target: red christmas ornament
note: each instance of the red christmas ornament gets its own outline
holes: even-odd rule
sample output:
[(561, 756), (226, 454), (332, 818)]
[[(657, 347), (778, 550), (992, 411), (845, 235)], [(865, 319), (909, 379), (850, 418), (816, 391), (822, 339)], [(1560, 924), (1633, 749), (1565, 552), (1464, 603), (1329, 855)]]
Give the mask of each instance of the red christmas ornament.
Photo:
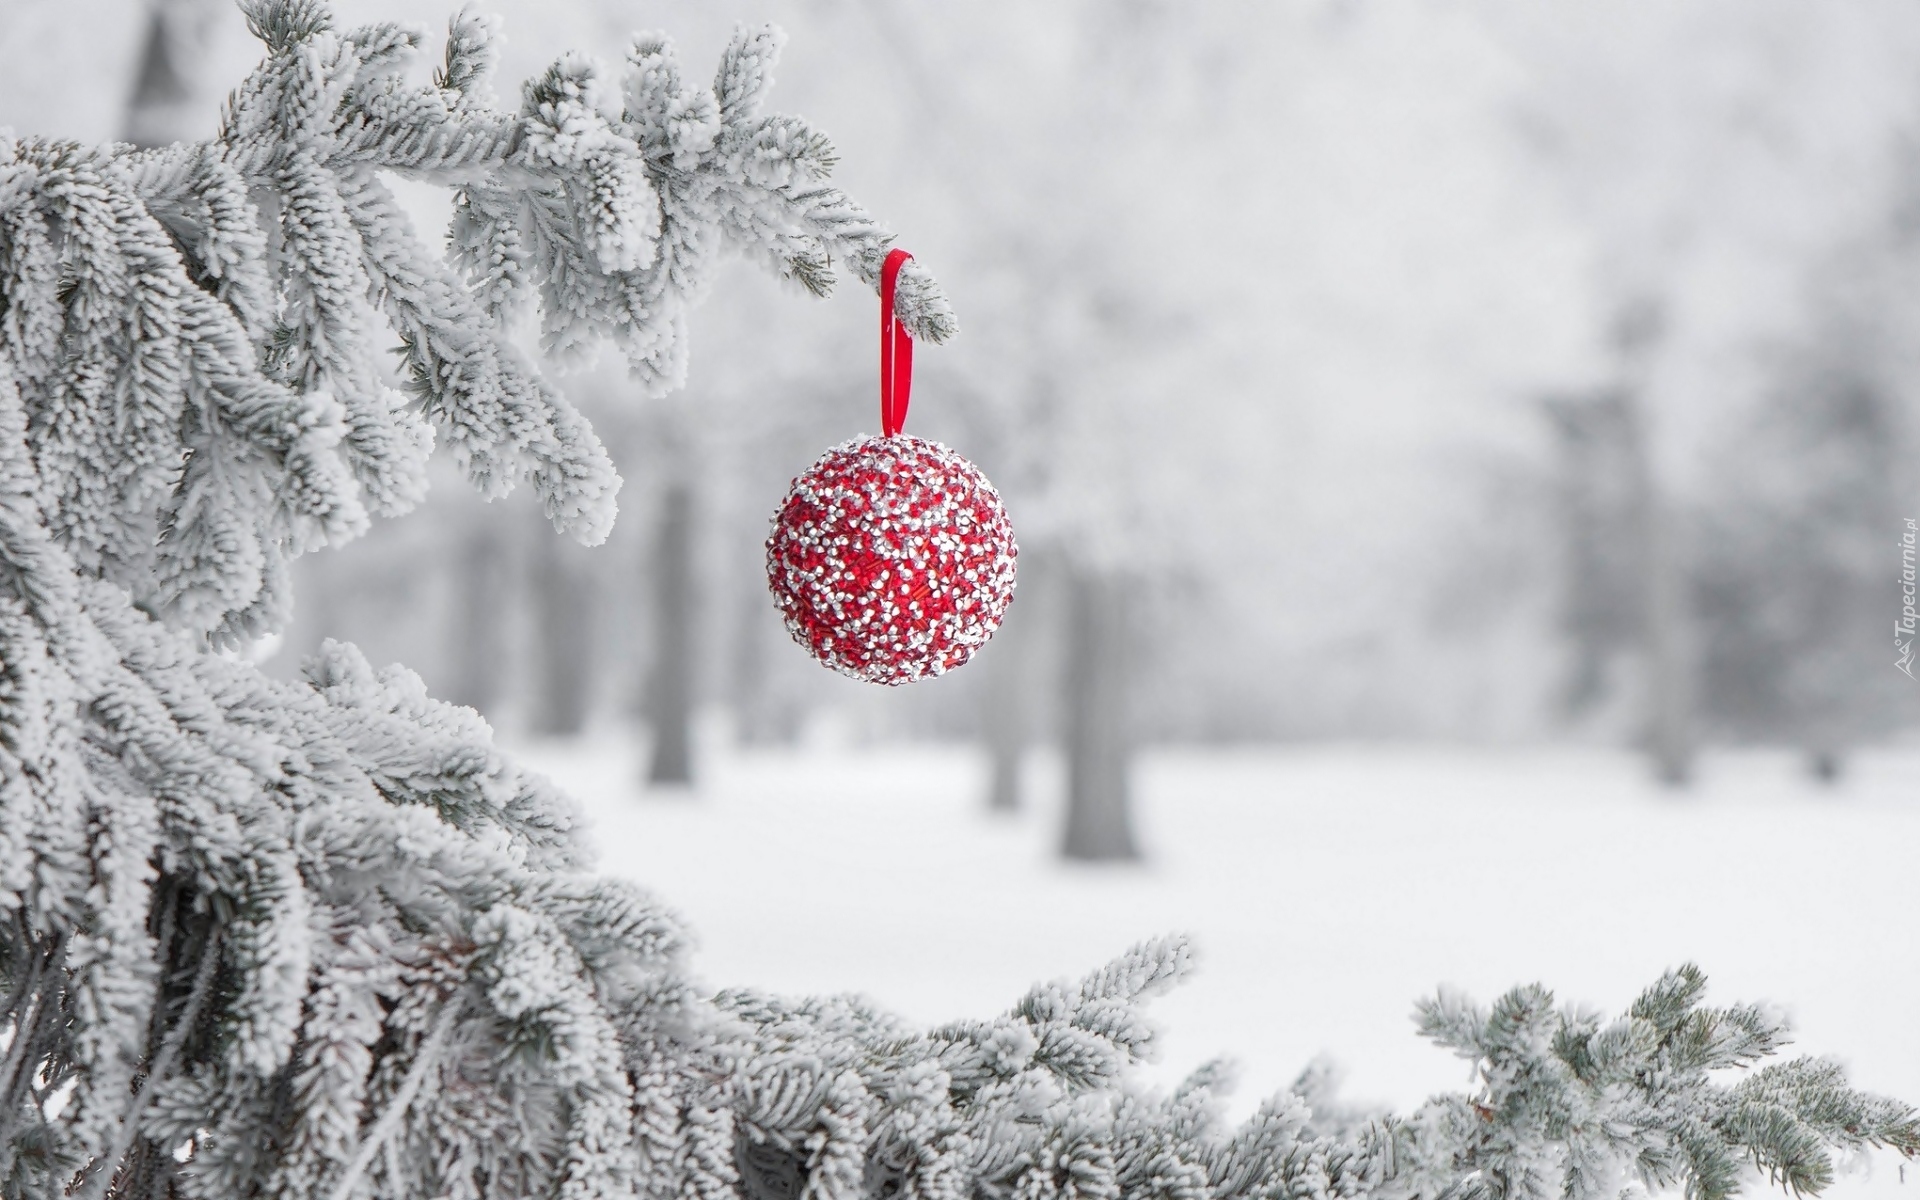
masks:
[(882, 271), (882, 436), (858, 438), (831, 449), (792, 484), (766, 544), (769, 585), (792, 637), (824, 665), (869, 682), (895, 685), (943, 673), (966, 662), (997, 628), (1013, 595), (1017, 547), (998, 493), (977, 467), (944, 445), (902, 434), (911, 382), (911, 339), (893, 316), (895, 285), (900, 266), (910, 255), (896, 248), (889, 255)]

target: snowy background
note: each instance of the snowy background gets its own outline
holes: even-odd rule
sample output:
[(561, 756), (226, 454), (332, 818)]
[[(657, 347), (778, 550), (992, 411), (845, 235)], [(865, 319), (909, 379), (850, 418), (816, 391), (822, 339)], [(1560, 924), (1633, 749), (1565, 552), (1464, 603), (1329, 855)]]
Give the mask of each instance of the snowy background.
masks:
[[(1223, 1052), (1243, 1060), (1248, 1102), (1324, 1051), (1347, 1068), (1352, 1093), (1402, 1106), (1464, 1079), (1464, 1066), (1410, 1037), (1411, 1001), (1444, 981), (1487, 997), (1525, 980), (1613, 1009), (1672, 963), (1699, 961), (1720, 999), (1769, 998), (1791, 1008), (1806, 1048), (1845, 1057), (1863, 1085), (1920, 1101), (1915, 847), (1920, 845), (1920, 687), (1893, 669), (1904, 519), (1919, 516), (1920, 10), (1899, 1), (1303, 2), (512, 1), (502, 92), (570, 47), (616, 59), (630, 30), (666, 28), (692, 65), (712, 60), (735, 19), (777, 19), (791, 36), (774, 103), (813, 118), (840, 149), (839, 182), (888, 221), (950, 291), (964, 334), (921, 355), (911, 427), (975, 458), (1002, 487), (1023, 545), (1021, 592), (999, 640), (958, 675), (896, 692), (829, 676), (788, 643), (762, 587), (759, 543), (786, 482), (825, 447), (873, 426), (872, 297), (855, 288), (814, 304), (736, 267), (697, 314), (688, 387), (644, 404), (614, 365), (566, 378), (628, 480), (613, 541), (591, 552), (554, 539), (520, 496), (489, 508), (448, 478), (421, 513), (303, 564), (296, 626), (260, 658), (283, 675), (327, 635), (419, 669), (437, 693), (473, 705), (586, 806), (606, 866), (671, 898), (700, 934), (705, 978), (806, 991), (862, 990), (923, 1021), (1000, 1009), (1036, 978), (1083, 972), (1143, 935), (1184, 928), (1199, 936), (1204, 973), (1163, 1005), (1166, 1075)], [(0, 125), (64, 138), (122, 137), (151, 51), (152, 7), (132, 0), (0, 0)], [(1058, 856), (1070, 731), (1087, 726), (1073, 679), (1075, 597), (1092, 587), (1127, 598), (1124, 685), (1103, 744), (1130, 759), (1137, 863), (1066, 864)], [(211, 0), (166, 0), (177, 135), (203, 136), (254, 53), (236, 12)], [(650, 756), (682, 724), (693, 730), (691, 783), (647, 787)], [(353, 1), (340, 18), (443, 22), (442, 3)], [(1015, 764), (1015, 811), (988, 811), (993, 762)], [(686, 498), (690, 558), (668, 553), (669, 496)], [(1843, 1194), (1915, 1195), (1887, 1165)], [(692, 596), (685, 624), (661, 619), (667, 585)], [(417, 219), (445, 219), (423, 191)]]
[[(1189, 930), (1202, 950), (1197, 977), (1154, 1006), (1164, 1034), (1152, 1078), (1167, 1084), (1216, 1056), (1238, 1060), (1240, 1113), (1322, 1055), (1343, 1068), (1347, 1095), (1406, 1109), (1433, 1092), (1467, 1086), (1469, 1065), (1412, 1036), (1411, 1002), (1446, 982), (1489, 1000), (1520, 981), (1545, 981), (1560, 996), (1618, 1011), (1667, 966), (1694, 960), (1708, 972), (1715, 1000), (1771, 998), (1794, 1018), (1798, 1051), (1839, 1057), (1862, 1086), (1908, 1097), (1920, 1079), (1920, 1040), (1912, 1030), (1920, 973), (1913, 947), (1914, 847), (1920, 844), (1920, 754), (1874, 751), (1838, 789), (1808, 785), (1777, 750), (1719, 753), (1684, 803), (1647, 782), (1641, 762), (1618, 751), (1356, 744), (1156, 750), (1138, 764), (1139, 820), (1149, 859), (1131, 867), (1064, 865), (1052, 856), (1062, 765), (1044, 754), (1029, 763), (1037, 804), (1018, 817), (990, 818), (978, 809), (985, 762), (959, 748), (814, 746), (711, 754), (699, 796), (650, 794), (635, 785), (641, 759), (627, 740), (527, 744), (521, 751), (580, 799), (598, 835), (602, 867), (670, 896), (698, 933), (703, 976), (796, 992), (863, 992), (926, 1024), (1002, 1010), (1034, 980), (1082, 974), (1151, 932)], [(1884, 1158), (1840, 1179), (1831, 1196), (1911, 1198), (1920, 1176)]]

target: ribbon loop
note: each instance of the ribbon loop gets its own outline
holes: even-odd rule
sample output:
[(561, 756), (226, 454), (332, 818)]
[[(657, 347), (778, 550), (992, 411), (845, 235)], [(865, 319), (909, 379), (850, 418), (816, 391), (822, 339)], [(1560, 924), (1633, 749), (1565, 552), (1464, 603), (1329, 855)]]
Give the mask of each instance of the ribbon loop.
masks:
[(896, 248), (890, 251), (883, 263), (880, 282), (881, 326), (880, 396), (882, 434), (889, 438), (902, 432), (908, 408), (912, 370), (912, 337), (895, 315), (895, 301), (898, 275), (901, 268), (912, 256), (904, 250)]

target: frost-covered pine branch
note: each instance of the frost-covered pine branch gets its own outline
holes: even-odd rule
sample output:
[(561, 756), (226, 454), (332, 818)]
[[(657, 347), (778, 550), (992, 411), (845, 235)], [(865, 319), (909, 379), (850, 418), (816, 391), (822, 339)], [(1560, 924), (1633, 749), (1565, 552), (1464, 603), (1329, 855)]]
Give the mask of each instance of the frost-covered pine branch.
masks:
[[(1333, 1096), (1325, 1070), (1314, 1069), (1236, 1128), (1218, 1115), (1229, 1074), (1219, 1063), (1204, 1068), (1167, 1096), (1130, 1087), (1126, 1071), (1151, 1042), (1138, 1003), (1184, 973), (1188, 950), (1178, 939), (1145, 944), (1080, 984), (1039, 987), (1002, 1018), (915, 1034), (849, 999), (785, 1002), (748, 993), (721, 993), (719, 1009), (744, 1022), (733, 1051), (749, 1056), (736, 1081), (736, 1121), (746, 1121), (738, 1163), (748, 1195), (760, 1200), (812, 1195), (1002, 1200), (1085, 1197), (1199, 1200), (1415, 1200), (1612, 1200), (1631, 1184), (1658, 1189), (1680, 1184), (1696, 1200), (1717, 1200), (1737, 1190), (1743, 1163), (1798, 1193), (1815, 1193), (1832, 1180), (1831, 1151), (1883, 1147), (1920, 1155), (1920, 1123), (1909, 1106), (1850, 1090), (1834, 1063), (1800, 1058), (1725, 1081), (1712, 1072), (1750, 1066), (1785, 1042), (1784, 1023), (1753, 1007), (1702, 1007), (1703, 978), (1692, 966), (1667, 974), (1616, 1021), (1555, 1005), (1541, 987), (1517, 988), (1487, 1010), (1448, 994), (1420, 1005), (1422, 1033), (1478, 1063), (1479, 1086), (1469, 1094), (1439, 1096), (1405, 1117), (1352, 1108)], [(803, 1055), (800, 1081), (780, 1056)]]
[[(1700, 1009), (1696, 975), (1678, 974), (1611, 1026), (1518, 991), (1487, 1013), (1448, 999), (1426, 1009), (1428, 1031), (1482, 1063), (1483, 1088), (1392, 1120), (1328, 1104), (1314, 1076), (1234, 1131), (1216, 1121), (1217, 1071), (1159, 1099), (1133, 1091), (1126, 1072), (1150, 1043), (1139, 1005), (1185, 970), (1182, 942), (1150, 942), (1081, 984), (1039, 987), (1001, 1019), (918, 1033), (856, 1002), (702, 993), (688, 980), (680, 924), (645, 893), (593, 875), (568, 802), (499, 754), (478, 714), (432, 700), (417, 677), (330, 642), (291, 685), (213, 651), (272, 629), (286, 616), (286, 562), (415, 503), (436, 433), (488, 495), (529, 480), (558, 527), (590, 542), (605, 534), (617, 482), (593, 433), (501, 332), (519, 308), (537, 308), (548, 350), (566, 358), (611, 339), (652, 389), (677, 381), (686, 313), (723, 248), (742, 248), (814, 292), (828, 288), (835, 257), (870, 284), (890, 237), (824, 178), (832, 148), (800, 120), (760, 112), (779, 38), (747, 29), (727, 49), (713, 89), (687, 85), (664, 38), (639, 37), (621, 75), (569, 56), (527, 86), (517, 114), (488, 106), (492, 26), (462, 13), (431, 87), (402, 82), (422, 35), (393, 25), (337, 33), (318, 4), (280, 0), (247, 8), (269, 57), (235, 93), (215, 140), (154, 150), (0, 140), (0, 1197), (626, 1197), (654, 1200), (976, 1200), (1594, 1195), (1633, 1175), (1723, 1196), (1744, 1159), (1803, 1191), (1825, 1182), (1829, 1147), (1920, 1148), (1909, 1109), (1851, 1091), (1830, 1065), (1788, 1062), (1725, 1084), (1709, 1073), (1766, 1055), (1780, 1032), (1760, 1011)], [(415, 239), (382, 176), (438, 181), (456, 192), (452, 265)], [(900, 316), (926, 340), (954, 330), (938, 286), (916, 266), (902, 277)], [(404, 359), (399, 386), (379, 366), (395, 335)]]
[[(488, 107), (492, 24), (465, 12), (456, 18), (434, 86), (407, 86), (401, 73), (426, 39), (397, 24), (333, 33), (326, 9), (310, 0), (262, 0), (246, 10), (270, 57), (231, 97), (216, 140), (145, 151), (28, 140), (0, 142), (8, 371), (28, 414), (41, 510), (80, 568), (128, 588), (145, 611), (228, 642), (258, 635), (285, 621), (287, 558), (355, 535), (371, 514), (403, 513), (424, 492), (424, 461), (437, 433), (489, 497), (529, 479), (557, 527), (591, 544), (606, 536), (618, 482), (593, 431), (497, 328), (536, 293), (547, 351), (574, 360), (610, 339), (651, 392), (676, 387), (685, 372), (685, 319), (723, 250), (743, 250), (817, 293), (831, 288), (835, 255), (871, 284), (892, 237), (824, 177), (834, 161), (827, 140), (797, 118), (761, 112), (780, 38), (771, 29), (739, 31), (710, 90), (686, 84), (663, 37), (637, 37), (623, 73), (568, 55), (527, 86), (517, 114)], [(416, 237), (383, 176), (439, 182), (455, 194), (452, 267)], [(915, 335), (938, 342), (954, 331), (952, 313), (930, 275), (910, 267), (898, 308)], [(404, 383), (396, 388), (382, 367), (394, 334), (404, 350)]]

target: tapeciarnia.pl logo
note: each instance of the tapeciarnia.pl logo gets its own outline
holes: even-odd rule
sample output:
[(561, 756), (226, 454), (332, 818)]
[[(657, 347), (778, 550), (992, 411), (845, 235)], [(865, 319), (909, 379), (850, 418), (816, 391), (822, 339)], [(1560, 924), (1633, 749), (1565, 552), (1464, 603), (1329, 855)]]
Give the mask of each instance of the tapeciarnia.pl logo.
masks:
[(1902, 539), (1902, 569), (1901, 576), (1903, 600), (1902, 613), (1895, 626), (1896, 667), (1910, 678), (1914, 678), (1915, 641), (1916, 627), (1920, 617), (1916, 612), (1916, 537), (1920, 530), (1914, 518), (1907, 518)]

